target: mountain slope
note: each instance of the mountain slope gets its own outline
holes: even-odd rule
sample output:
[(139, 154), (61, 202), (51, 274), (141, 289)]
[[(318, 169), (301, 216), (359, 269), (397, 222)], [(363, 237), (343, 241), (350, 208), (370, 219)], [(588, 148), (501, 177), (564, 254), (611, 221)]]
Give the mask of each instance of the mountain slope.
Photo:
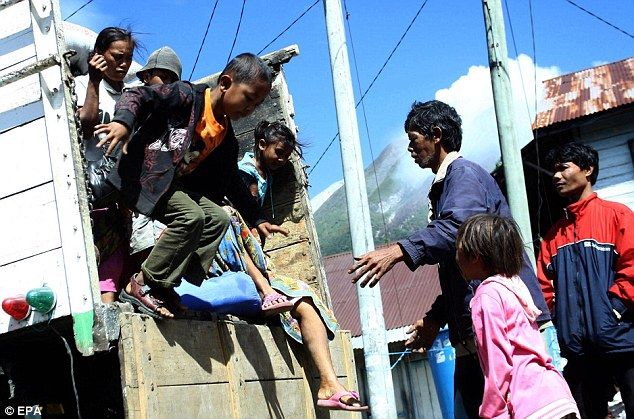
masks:
[[(413, 231), (427, 225), (427, 200), (426, 195), (433, 176), (430, 170), (422, 170), (413, 162), (402, 141), (396, 141), (385, 148), (375, 161), (375, 169), (370, 165), (365, 169), (365, 173), (372, 228), (375, 245), (381, 244), (401, 239)], [(352, 250), (349, 228), (344, 187), (340, 187), (318, 207), (315, 213), (315, 220), (321, 248), (323, 256)]]

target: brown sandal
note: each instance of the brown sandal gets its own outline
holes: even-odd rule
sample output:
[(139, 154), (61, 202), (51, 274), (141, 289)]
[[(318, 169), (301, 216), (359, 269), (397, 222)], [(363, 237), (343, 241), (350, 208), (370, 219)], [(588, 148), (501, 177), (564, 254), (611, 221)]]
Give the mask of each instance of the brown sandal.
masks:
[(119, 298), (121, 301), (130, 303), (134, 307), (140, 312), (157, 319), (162, 319), (167, 317), (160, 314), (159, 308), (165, 307), (165, 302), (151, 295), (156, 292), (147, 285), (141, 285), (136, 280), (136, 274), (130, 278), (131, 291), (128, 293), (125, 288), (121, 290)]

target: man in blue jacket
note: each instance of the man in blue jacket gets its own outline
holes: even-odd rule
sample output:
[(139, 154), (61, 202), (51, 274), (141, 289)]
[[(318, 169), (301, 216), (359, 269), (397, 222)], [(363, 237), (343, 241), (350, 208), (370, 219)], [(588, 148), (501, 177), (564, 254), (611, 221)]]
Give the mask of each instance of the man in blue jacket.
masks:
[[(444, 325), (448, 323), (451, 343), (456, 349), (457, 356), (454, 383), (455, 392), (460, 394), (465, 411), (469, 417), (477, 418), (483, 392), (484, 382), (475, 347), (468, 304), (478, 283), (464, 281), (455, 260), (455, 239), (458, 228), (470, 216), (481, 213), (491, 213), (507, 217), (512, 216), (503, 195), (492, 176), (483, 168), (459, 155), (462, 139), (461, 120), (454, 108), (442, 102), (434, 100), (423, 103), (415, 101), (406, 119), (404, 127), (409, 139), (408, 150), (415, 162), (423, 169), (430, 168), (435, 175), (429, 194), (430, 218), (428, 225), (395, 244), (360, 256), (349, 270), (353, 284), (362, 279), (361, 286), (374, 286), (396, 263), (403, 262), (413, 271), (420, 265), (438, 264), (441, 293), (423, 319), (417, 321), (410, 330), (412, 334), (405, 345), (420, 351), (430, 347), (439, 330)], [(550, 316), (533, 269), (525, 253), (524, 264), (520, 276), (530, 291), (535, 303), (542, 313), (538, 318), (538, 323), (543, 324), (550, 322)]]

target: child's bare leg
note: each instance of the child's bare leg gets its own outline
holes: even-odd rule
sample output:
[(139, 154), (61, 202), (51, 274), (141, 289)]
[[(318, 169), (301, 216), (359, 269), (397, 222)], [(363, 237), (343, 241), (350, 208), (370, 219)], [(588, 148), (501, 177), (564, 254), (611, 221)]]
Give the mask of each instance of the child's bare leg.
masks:
[(116, 293), (111, 291), (106, 291), (108, 292), (102, 292), (101, 295), (101, 299), (102, 303), (109, 304), (107, 303), (112, 303), (116, 301)]
[[(316, 309), (306, 298), (300, 300), (290, 314), (298, 320), (302, 337), (303, 343), (320, 375), (320, 384), (318, 392), (318, 398), (324, 400), (329, 398), (336, 393), (342, 391), (347, 391), (337, 379), (332, 362), (328, 342), (327, 334), (325, 326)], [(362, 406), (355, 398), (343, 396), (341, 402), (355, 406)]]
[[(246, 265), (247, 269), (247, 273), (252, 279), (255, 285), (258, 292), (263, 298), (267, 296), (276, 292), (270, 285), (268, 281), (255, 265), (251, 258), (248, 254), (244, 254), (244, 258)], [(279, 301), (275, 301), (274, 303)]]

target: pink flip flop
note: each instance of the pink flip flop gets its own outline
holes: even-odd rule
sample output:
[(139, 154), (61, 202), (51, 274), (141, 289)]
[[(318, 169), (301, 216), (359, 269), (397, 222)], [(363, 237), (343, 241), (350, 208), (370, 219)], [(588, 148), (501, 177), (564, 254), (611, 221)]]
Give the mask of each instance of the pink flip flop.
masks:
[[(270, 294), (263, 299), (261, 310), (266, 317), (271, 316), (279, 314), (291, 310), (295, 304), (295, 303), (286, 296), (282, 294), (276, 292), (271, 294)], [(282, 301), (275, 302), (278, 300), (284, 300)]]
[(329, 399), (323, 400), (321, 399), (317, 401), (317, 406), (332, 410), (359, 411), (365, 411), (369, 410), (369, 406), (356, 406), (350, 405), (345, 403), (341, 400), (343, 396), (348, 396), (357, 401), (361, 404), (358, 393), (353, 391), (341, 391), (332, 395)]

